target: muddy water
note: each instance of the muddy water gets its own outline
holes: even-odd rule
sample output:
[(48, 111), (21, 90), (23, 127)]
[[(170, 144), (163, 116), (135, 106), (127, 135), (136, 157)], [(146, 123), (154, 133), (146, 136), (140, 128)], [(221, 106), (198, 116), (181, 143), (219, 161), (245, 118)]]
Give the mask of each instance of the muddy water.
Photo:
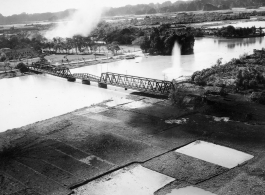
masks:
[(91, 182), (76, 189), (75, 191), (77, 195), (95, 194), (106, 195), (153, 195), (155, 191), (156, 191), (175, 179), (151, 170), (138, 165), (137, 166), (121, 169), (103, 177), (95, 180)]
[(176, 150), (176, 152), (177, 152), (190, 156), (209, 162), (215, 164), (225, 167), (230, 169), (235, 167), (253, 158), (253, 156), (240, 151), (234, 150), (234, 149), (202, 141), (197, 141), (188, 145)]
[(96, 84), (90, 86), (84, 85), (79, 82), (74, 83), (68, 82), (64, 79), (59, 78), (47, 75), (35, 75), (31, 76), (27, 76), (16, 78), (0, 80), (0, 106), (1, 104), (0, 113), (0, 132), (4, 131), (8, 129), (22, 126), (69, 112), (70, 112), (76, 109), (98, 103), (104, 100), (113, 98), (118, 100), (124, 98), (128, 92), (126, 93), (123, 89), (113, 88), (109, 90), (98, 88)]
[[(70, 83), (65, 80), (51, 76), (45, 75), (36, 75), (34, 76), (27, 76), (19, 78), (5, 79), (0, 80), (0, 132), (12, 128), (18, 127), (56, 116), (96, 103), (109, 98), (120, 98), (126, 95), (123, 89), (115, 89), (120, 91), (118, 94), (113, 91), (96, 88), (98, 86), (83, 86), (80, 82), (74, 83)], [(101, 72), (114, 72), (119, 73), (165, 80), (171, 80), (181, 75), (190, 75), (195, 71), (210, 67), (216, 62), (218, 58), (223, 58), (223, 62), (227, 62), (233, 58), (236, 58), (245, 53), (252, 53), (253, 49), (261, 49), (265, 44), (264, 38), (233, 39), (196, 38), (193, 55), (180, 55), (179, 48), (176, 44), (173, 52), (173, 56), (142, 56), (134, 59), (118, 61), (112, 63), (95, 65), (71, 70), (74, 73), (80, 73), (84, 72), (100, 76)]]
[(191, 75), (195, 71), (210, 67), (216, 63), (217, 59), (222, 58), (223, 63), (227, 62), (233, 58), (237, 58), (241, 55), (245, 53), (253, 54), (253, 49), (261, 49), (264, 45), (265, 41), (264, 37), (260, 37), (256, 38), (238, 39), (197, 38), (195, 42), (194, 51), (194, 55), (180, 55), (178, 46), (175, 47), (173, 53), (175, 54), (172, 56), (145, 56), (134, 58), (136, 59), (118, 61), (106, 64), (103, 64), (95, 66), (89, 66), (71, 70), (73, 73), (86, 72), (100, 76), (99, 75), (103, 72), (113, 72), (122, 74), (126, 74), (144, 77), (166, 80), (171, 80), (178, 77), (182, 75)]

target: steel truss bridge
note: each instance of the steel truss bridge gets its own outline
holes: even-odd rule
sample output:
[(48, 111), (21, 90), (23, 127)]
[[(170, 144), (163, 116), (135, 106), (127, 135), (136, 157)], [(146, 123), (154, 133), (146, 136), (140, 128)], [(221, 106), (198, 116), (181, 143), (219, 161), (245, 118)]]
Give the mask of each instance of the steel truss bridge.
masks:
[(174, 87), (172, 82), (161, 80), (154, 79), (142, 77), (120, 74), (108, 72), (106, 73), (102, 73), (100, 78), (100, 82), (103, 83), (120, 87), (138, 90), (141, 91), (156, 94), (161, 94), (168, 95), (173, 88)]
[(110, 85), (120, 87), (127, 89), (131, 89), (136, 90), (147, 93), (163, 95), (168, 95), (174, 87), (173, 83), (169, 81), (160, 80), (142, 77), (113, 73), (109, 72), (101, 74), (101, 77), (86, 73), (78, 73), (72, 74), (68, 68), (64, 67), (58, 67), (50, 65), (47, 65), (39, 63), (34, 63), (28, 67), (31, 71), (36, 72), (45, 73), (64, 78), (68, 79), (68, 81), (75, 81), (76, 79), (80, 79), (83, 81), (87, 81), (89, 85), (91, 81), (98, 82), (99, 87), (107, 88), (107, 85)]
[(86, 73), (75, 73), (71, 75), (73, 76), (73, 77), (77, 79), (86, 80), (97, 82), (101, 81), (100, 80), (100, 77), (90, 74)]
[(69, 69), (67, 68), (63, 68), (62, 66), (62, 68), (50, 66), (28, 66), (29, 70), (34, 71), (32, 72), (37, 72), (50, 74), (56, 76), (64, 78), (73, 78), (73, 77)]

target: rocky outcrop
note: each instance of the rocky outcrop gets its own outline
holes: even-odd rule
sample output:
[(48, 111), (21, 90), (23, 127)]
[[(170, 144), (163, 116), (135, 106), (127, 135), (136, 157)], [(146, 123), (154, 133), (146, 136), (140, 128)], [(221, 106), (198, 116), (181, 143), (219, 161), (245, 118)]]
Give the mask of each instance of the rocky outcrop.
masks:
[(149, 31), (150, 36), (146, 34), (140, 46), (140, 47), (144, 52), (148, 52), (151, 55), (171, 55), (175, 44), (177, 42), (181, 49), (181, 55), (186, 55), (195, 53), (194, 52), (194, 46), (195, 40), (194, 36), (191, 32), (190, 28), (183, 29), (182, 31), (169, 30), (168, 28), (164, 28), (163, 26), (160, 26), (160, 30), (159, 28), (154, 28)]
[(194, 47), (195, 39), (193, 35), (188, 35), (184, 37), (179, 37), (177, 41), (178, 41), (178, 42), (181, 46), (181, 55), (189, 55), (194, 53)]

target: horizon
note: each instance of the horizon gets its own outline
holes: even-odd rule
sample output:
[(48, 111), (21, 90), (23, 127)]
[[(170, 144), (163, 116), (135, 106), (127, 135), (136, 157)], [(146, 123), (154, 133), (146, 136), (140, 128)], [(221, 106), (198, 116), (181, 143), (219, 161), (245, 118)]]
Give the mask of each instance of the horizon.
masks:
[[(6, 1), (2, 2), (0, 9), (0, 14), (1, 14), (6, 17), (9, 16), (23, 13), (32, 14), (40, 13), (53, 12), (57, 12), (64, 11), (70, 9), (78, 9), (83, 8), (89, 4), (91, 3), (89, 1), (83, 0), (69, 1), (71, 0), (55, 0), (57, 1), (49, 0), (43, 0), (42, 2), (34, 0), (24, 0), (22, 5), (20, 0), (8, 0), (10, 1)], [(152, 3), (157, 4), (155, 3), (160, 3), (160, 4), (167, 1), (167, 0), (134, 0), (133, 3), (129, 0), (112, 0), (108, 1), (104, 0), (98, 0), (97, 3), (92, 2), (94, 3), (92, 4), (99, 5), (102, 7), (122, 7), (128, 5), (147, 4)], [(168, 1), (174, 2), (179, 1), (181, 0), (170, 0)], [(191, 1), (189, 0), (182, 0), (185, 1)], [(18, 5), (20, 6), (13, 6), (15, 5), (19, 4)], [(12, 9), (8, 9), (8, 8), (12, 7)]]

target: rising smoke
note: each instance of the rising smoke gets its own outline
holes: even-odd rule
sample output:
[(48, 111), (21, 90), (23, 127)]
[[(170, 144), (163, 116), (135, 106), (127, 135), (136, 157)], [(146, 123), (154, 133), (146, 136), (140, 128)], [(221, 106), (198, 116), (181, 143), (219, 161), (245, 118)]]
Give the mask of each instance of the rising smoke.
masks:
[(44, 36), (48, 39), (51, 39), (55, 37), (60, 37), (64, 38), (71, 37), (75, 35), (79, 35), (86, 36), (94, 29), (99, 22), (100, 21), (103, 10), (102, 6), (97, 5), (87, 2), (83, 7), (79, 9), (75, 12), (68, 18), (67, 17), (67, 22), (59, 23), (58, 23), (56, 27), (47, 32), (46, 32)]
[(171, 60), (172, 64), (172, 66), (171, 67), (164, 70), (163, 73), (165, 75), (165, 79), (167, 80), (171, 80), (182, 75), (183, 75), (183, 68), (181, 64), (181, 47), (176, 41), (175, 43), (172, 52)]

